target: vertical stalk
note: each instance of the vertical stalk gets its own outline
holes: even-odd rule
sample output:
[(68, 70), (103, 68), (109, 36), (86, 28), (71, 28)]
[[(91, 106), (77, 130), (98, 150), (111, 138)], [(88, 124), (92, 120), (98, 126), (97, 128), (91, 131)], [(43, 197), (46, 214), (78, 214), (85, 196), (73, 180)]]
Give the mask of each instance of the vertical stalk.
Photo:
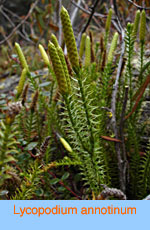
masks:
[(82, 146), (85, 151), (89, 152), (87, 148), (85, 146), (79, 133), (75, 125), (74, 119), (73, 119), (70, 107), (70, 102), (68, 98), (68, 95), (64, 95), (64, 98), (66, 106), (70, 121), (75, 132), (77, 136), (77, 137), (79, 140)]
[[(142, 71), (144, 63), (144, 41), (141, 41), (140, 46), (141, 50), (140, 48), (140, 72), (142, 73)], [(138, 76), (140, 77), (139, 79), (139, 83), (141, 86), (143, 79), (143, 74), (141, 74)]]
[(91, 153), (93, 153), (94, 147), (94, 141), (93, 130), (92, 125), (90, 119), (89, 113), (86, 102), (85, 95), (83, 87), (82, 82), (80, 75), (80, 73), (78, 73), (78, 81), (80, 89), (82, 99), (84, 108), (87, 121), (87, 124), (89, 128), (90, 134), (91, 151)]

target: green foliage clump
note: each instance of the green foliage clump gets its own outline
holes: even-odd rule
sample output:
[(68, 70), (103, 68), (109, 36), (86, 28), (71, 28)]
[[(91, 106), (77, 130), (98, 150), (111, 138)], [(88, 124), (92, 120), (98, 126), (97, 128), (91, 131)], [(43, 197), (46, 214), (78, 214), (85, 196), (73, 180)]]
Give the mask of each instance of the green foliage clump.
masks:
[[(63, 50), (59, 45), (56, 37), (52, 35), (48, 47), (48, 55), (41, 44), (39, 46), (40, 52), (48, 72), (46, 79), (42, 74), (35, 72), (29, 67), (19, 44), (14, 44), (22, 67), (20, 81), (16, 93), (9, 104), (4, 103), (0, 108), (2, 112), (0, 119), (0, 172), (1, 198), (10, 199), (98, 199), (105, 185), (123, 190), (128, 199), (143, 199), (150, 191), (150, 148), (148, 143), (143, 150), (141, 136), (146, 128), (144, 124), (139, 124), (142, 116), (141, 111), (145, 90), (149, 82), (149, 63), (144, 62), (144, 51), (145, 31), (141, 29), (141, 25), (145, 26), (145, 12), (136, 12), (134, 25), (128, 22), (125, 33), (125, 54), (118, 84), (115, 114), (112, 108), (114, 101), (113, 94), (116, 84), (116, 76), (119, 66), (120, 55), (117, 54), (119, 50), (117, 46), (119, 42), (119, 36), (117, 32), (114, 33), (110, 46), (108, 37), (110, 33), (112, 10), (110, 9), (106, 23), (104, 39), (102, 34), (100, 48), (97, 43), (92, 61), (93, 41), (88, 35), (83, 34), (78, 55), (75, 39), (68, 12), (62, 7), (61, 17), (64, 36), (68, 57), (64, 55)], [(139, 80), (134, 79), (133, 69), (134, 49), (139, 21), (140, 21), (140, 40), (138, 57), (139, 61)], [(121, 186), (122, 179), (119, 175), (124, 175), (123, 188)], [(115, 131), (113, 123), (116, 122)], [(79, 56), (81, 62), (79, 66)]]

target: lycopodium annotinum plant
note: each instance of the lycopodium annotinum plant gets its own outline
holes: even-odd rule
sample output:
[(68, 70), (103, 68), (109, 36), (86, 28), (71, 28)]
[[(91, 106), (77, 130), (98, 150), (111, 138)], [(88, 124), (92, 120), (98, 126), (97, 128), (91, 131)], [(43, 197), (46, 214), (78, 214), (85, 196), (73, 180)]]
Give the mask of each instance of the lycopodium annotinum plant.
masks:
[(15, 137), (16, 136), (18, 132), (15, 125), (13, 127), (14, 119), (15, 121), (15, 116), (19, 113), (22, 107), (21, 103), (17, 102), (15, 102), (9, 104), (5, 115), (4, 121), (1, 121), (0, 124), (0, 189), (0, 200), (3, 193), (4, 194), (6, 191), (6, 195), (9, 191), (7, 191), (7, 186), (6, 186), (8, 179), (11, 179), (16, 172), (15, 171), (12, 166), (13, 166), (12, 162), (16, 162), (16, 160), (14, 156), (14, 154), (18, 154), (17, 145), (18, 143)]
[[(94, 93), (95, 87), (91, 87), (88, 83), (89, 81), (86, 71), (84, 74), (84, 69), (79, 69), (79, 59), (75, 39), (72, 28), (69, 16), (67, 11), (63, 8), (61, 10), (61, 17), (64, 36), (68, 54), (70, 62), (74, 71), (74, 76), (69, 79), (65, 73), (64, 66), (66, 67), (62, 60), (64, 60), (64, 55), (60, 49), (56, 46), (57, 42), (49, 43), (49, 52), (54, 70), (56, 75), (58, 86), (64, 100), (62, 103), (62, 110), (65, 110), (60, 114), (64, 118), (61, 125), (63, 132), (67, 135), (67, 139), (72, 147), (72, 152), (70, 152), (70, 156), (74, 161), (79, 162), (79, 167), (83, 176), (83, 180), (85, 181), (85, 185), (89, 185), (89, 191), (95, 193), (93, 194), (98, 195), (101, 189), (101, 185), (106, 179), (106, 183), (108, 183), (109, 179), (106, 168), (107, 168), (107, 164), (101, 142), (99, 138), (102, 131), (101, 126), (101, 112), (98, 106), (98, 99)], [(87, 35), (85, 43), (85, 67), (89, 66), (91, 61), (91, 56), (90, 37)], [(72, 93), (70, 93), (70, 81), (72, 84)], [(80, 57), (82, 57), (83, 47), (81, 50)], [(66, 162), (64, 159), (64, 165)]]

